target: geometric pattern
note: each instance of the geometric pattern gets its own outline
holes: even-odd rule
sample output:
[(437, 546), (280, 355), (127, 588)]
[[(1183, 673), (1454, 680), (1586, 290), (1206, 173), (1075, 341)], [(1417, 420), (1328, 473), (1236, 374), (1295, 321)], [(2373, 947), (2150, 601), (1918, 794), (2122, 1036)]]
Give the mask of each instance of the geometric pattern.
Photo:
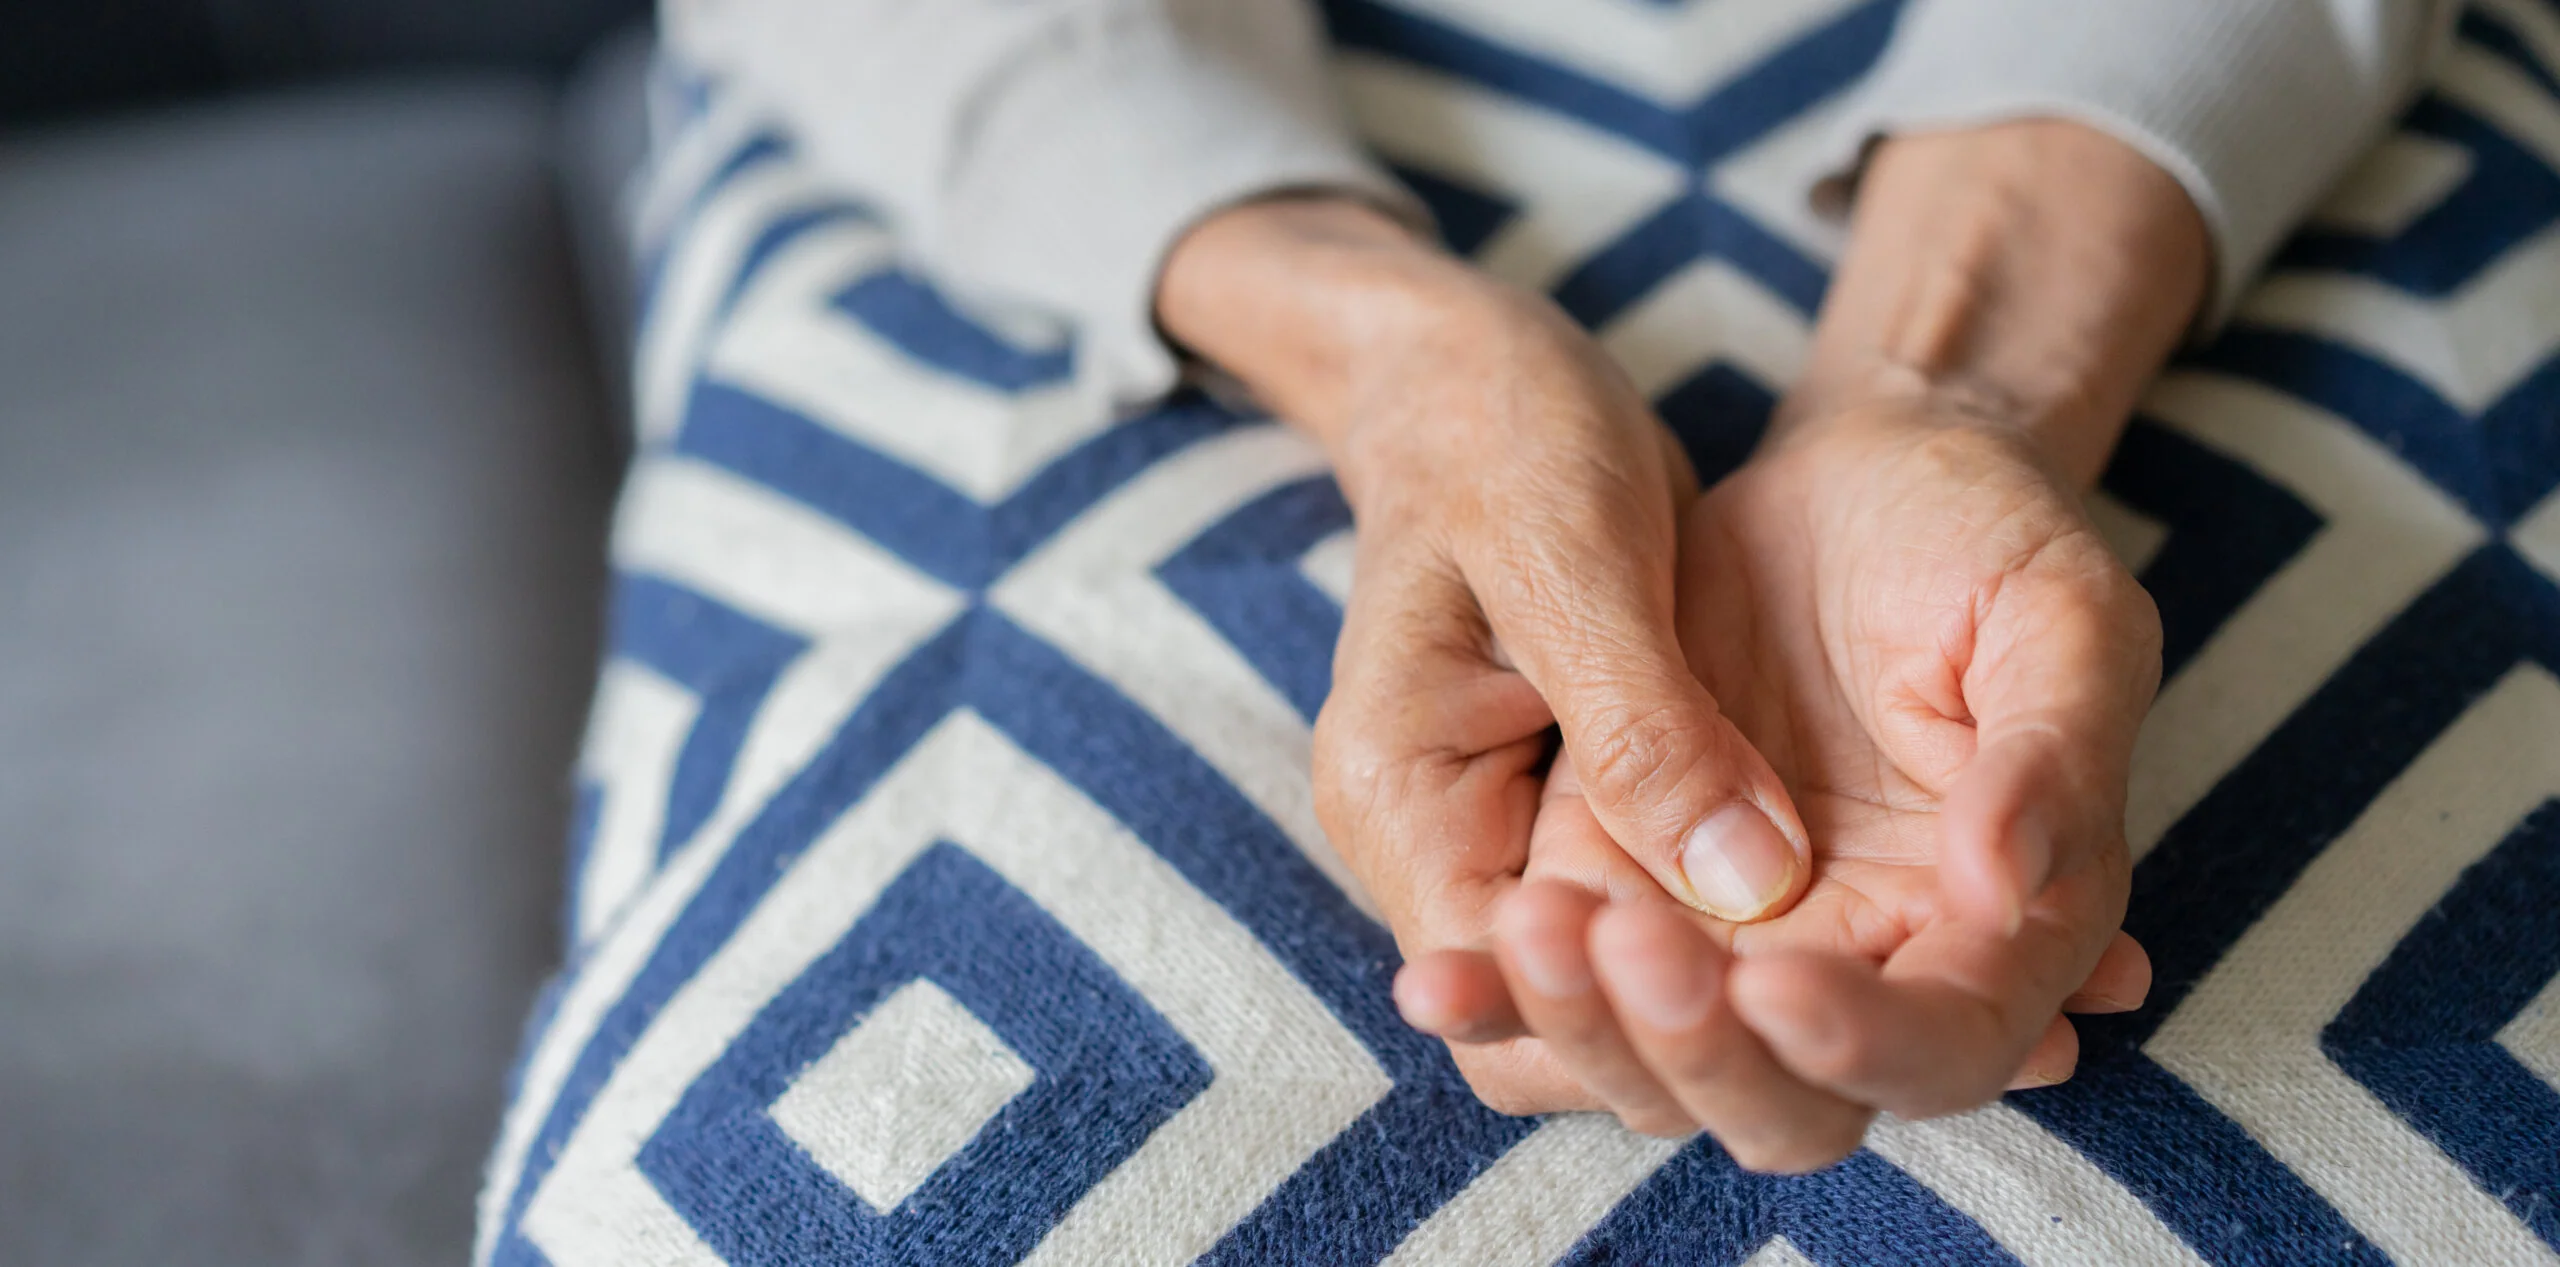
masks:
[[(635, 460), (616, 528), (613, 633), (581, 769), (565, 964), (532, 1017), (481, 1201), (478, 1264), (1161, 1263), (2560, 1263), (2560, 9), (2545, 0), (2478, 0), (2428, 91), (2284, 251), (2214, 341), (2185, 355), (2146, 399), (2091, 508), (2161, 606), (2168, 676), (2138, 748), (2128, 829), (2139, 859), (2128, 923), (2156, 965), (2145, 1010), (2083, 1019), (2080, 1074), (1949, 1120), (1879, 1123), (1852, 1159), (1811, 1177), (1752, 1176), (1707, 1141), (1656, 1142), (1593, 1116), (1506, 1119), (1477, 1105), (1438, 1044), (1402, 1026), (1387, 998), (1396, 953), (1315, 827), (1306, 756), (1348, 581), (1349, 510), (1305, 440), (1193, 392), (1117, 417), (1055, 321), (965, 305), (914, 273), (859, 193), (820, 182), (781, 133), (711, 85), (664, 75), (666, 127), (642, 205)], [(1797, 364), (1837, 240), (1801, 199), (1835, 105), (1889, 38), (1894, 0), (1334, 0), (1327, 8), (1342, 86), (1370, 141), (1429, 204), (1454, 248), (1559, 300), (1630, 371), (1711, 479), (1741, 460)]]
[[(1029, 1089), (1034, 1071), (1012, 1047), (944, 989), (919, 977), (862, 1008), (855, 1026), (814, 1061), (783, 1060), (780, 1067), (802, 1069), (772, 1100), (732, 1101), (724, 1124), (761, 1132), (769, 1121), (793, 1148), (770, 1148), (778, 1165), (794, 1166), (802, 1154), (882, 1214), (898, 1208)], [(969, 885), (971, 865), (956, 851), (936, 871), (910, 871), (918, 886), (939, 879), (958, 894), (1021, 910), (1020, 901), (995, 884)], [(719, 1086), (736, 1087), (753, 1082), (761, 1067), (745, 1043), (723, 1060), (742, 1076)], [(1124, 1021), (1163, 1048), (1164, 1026), (1149, 1013), (1128, 1010), (1120, 997)], [(692, 1149), (672, 1146), (663, 1165), (669, 1174), (697, 1173), (687, 1165)], [(814, 988), (806, 997), (815, 1005), (832, 1000)], [(786, 1010), (775, 1015), (785, 1019), (809, 1014)], [(1044, 1127), (1044, 1117), (1024, 1123)], [(1159, 1065), (1148, 1073), (1173, 1072)]]

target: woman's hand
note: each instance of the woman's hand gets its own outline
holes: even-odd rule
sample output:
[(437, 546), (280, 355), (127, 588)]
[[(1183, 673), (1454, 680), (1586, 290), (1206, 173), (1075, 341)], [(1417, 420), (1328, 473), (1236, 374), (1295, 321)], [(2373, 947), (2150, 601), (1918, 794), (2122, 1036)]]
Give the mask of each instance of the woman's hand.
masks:
[[(1855, 1148), (1872, 1106), (1914, 1118), (1969, 1108), (2012, 1086), (2058, 1082), (2072, 1070), (2077, 1040), (2057, 1011), (2136, 1007), (2148, 986), (2148, 962), (2119, 928), (2130, 877), (2121, 819), (2131, 744), (2156, 682), (2159, 632), (2149, 600), (2098, 538), (2060, 477), (2014, 434), (1911, 400), (1873, 402), (1793, 433), (1710, 492), (1689, 514), (1683, 537), (1681, 622), (1693, 669), (1786, 782), (1816, 845), (1811, 886), (1794, 908), (1762, 923), (1736, 926), (1662, 903), (1572, 794), (1571, 773), (1560, 761), (1538, 821), (1524, 889), (1501, 910), (1496, 954), (1449, 952), (1415, 963), (1399, 992), (1418, 1019), (1453, 1039), (1511, 1041), (1509, 1060), (1552, 1064), (1641, 1130), (1678, 1134), (1707, 1128), (1745, 1165), (1793, 1171), (1831, 1162)], [(1431, 1014), (1433, 1003), (1471, 999), (1471, 1015)]]
[[(1231, 210), (1194, 229), (1174, 251), (1158, 293), (1158, 317), (1173, 337), (1243, 381), (1276, 414), (1310, 431), (1326, 449), (1359, 521), (1359, 554), (1330, 696), (1316, 727), (1314, 776), (1319, 812), (1332, 840), (1378, 903), (1407, 956), (1490, 943), (1493, 905), (1522, 875), (1553, 726), (1579, 770), (1590, 813), (1661, 894), (1735, 921), (1760, 917), (1794, 899), (1808, 877), (1806, 836), (1779, 780), (1686, 665), (1674, 625), (1674, 563), (1680, 514), (1695, 498), (1694, 478), (1678, 448), (1618, 369), (1552, 304), (1483, 276), (1421, 244), (1386, 217), (1352, 202), (1278, 200)], [(1591, 1098), (1571, 1082), (1514, 1073), (1462, 1056), (1462, 1066), (1488, 1102), (1515, 1113), (1584, 1107)]]
[(2013, 1081), (2048, 1082), (2069, 1074), (2077, 1041), (2055, 1010), (2133, 1007), (2148, 987), (2148, 962), (2118, 930), (2130, 878), (2121, 821), (2131, 746), (2157, 677), (2158, 624), (2147, 598), (2091, 530), (2075, 494), (2096, 476), (2139, 391), (2189, 321), (2206, 287), (2205, 233), (2177, 184), (2125, 146), (2076, 124), (2025, 123), (1898, 140), (1879, 151), (1809, 362), (1758, 455), (1693, 509), (1683, 538), (1682, 634), (1699, 677), (1787, 781), (1816, 845), (1810, 891), (1777, 919), (1737, 928), (1660, 904), (1556, 777), (1538, 823), (1527, 885), (1503, 907), (1492, 952), (1446, 952), (1411, 962), (1397, 990), (1409, 1020), (1518, 1068), (1586, 1086), (1639, 1129), (1713, 1131), (1746, 1166), (1800, 1170), (1851, 1150), (1872, 1106), (1915, 1117), (1973, 1106)]

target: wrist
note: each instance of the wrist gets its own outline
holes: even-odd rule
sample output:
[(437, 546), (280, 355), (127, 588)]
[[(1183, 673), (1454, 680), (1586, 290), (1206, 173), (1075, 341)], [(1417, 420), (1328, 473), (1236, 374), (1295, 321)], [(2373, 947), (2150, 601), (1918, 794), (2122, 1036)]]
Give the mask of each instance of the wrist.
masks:
[(1339, 462), (1359, 400), (1375, 376), (1409, 355), (1420, 339), (1469, 307), (1469, 298), (1490, 285), (1400, 222), (1364, 202), (1341, 196), (1263, 199), (1222, 211), (1189, 230), (1170, 252), (1156, 291), (1157, 321), (1170, 340), (1236, 379), (1276, 415), (1311, 432)]
[(1482, 274), (1364, 205), (1340, 198), (1251, 203), (1205, 221), (1176, 245), (1159, 284), (1156, 313), (1167, 334), (1239, 380), (1265, 408), (1311, 434), (1323, 447), (1345, 496), (1365, 524), (1469, 511), (1503, 475), (1536, 469), (1532, 454), (1568, 455), (1575, 463), (1610, 467), (1636, 487), (1663, 480), (1675, 496), (1695, 489), (1684, 459), (1623, 374), (1553, 302)]
[(1851, 238), (1822, 311), (1806, 370), (1775, 430), (1783, 433), (1867, 404), (1916, 406), (1933, 416), (2018, 434), (2079, 485), (2094, 481), (2143, 388), (2194, 320), (2210, 278), (2209, 242), (2201, 218), (2176, 181), (2128, 146), (2090, 128), (2063, 122), (2027, 122), (1898, 138), (1880, 147), (1862, 182)]

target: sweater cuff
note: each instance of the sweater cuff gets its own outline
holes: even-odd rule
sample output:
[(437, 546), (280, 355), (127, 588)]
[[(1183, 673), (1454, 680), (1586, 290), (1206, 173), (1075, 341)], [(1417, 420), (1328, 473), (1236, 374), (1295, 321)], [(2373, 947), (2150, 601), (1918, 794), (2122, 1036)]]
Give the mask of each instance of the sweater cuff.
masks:
[(1859, 167), (1876, 140), (1895, 133), (1969, 127), (2035, 117), (2069, 119), (2108, 133), (2152, 160), (2187, 189), (2214, 245), (2214, 282), (2198, 330), (2215, 329), (2279, 244), (2397, 113), (2449, 26), (2452, 6), (2437, 0), (2297, 0), (2255, 4), (2232, 0), (2111, 0), (2057, 4), (2051, 0), (1913, 0), (1883, 60), (1848, 102), (1813, 194), (1815, 206), (1834, 215), (1846, 208)]
[(1427, 233), (1432, 221), (1416, 199), (1363, 152), (1336, 104), (1313, 21), (1293, 6), (1213, 4), (1189, 7), (1187, 28), (1153, 19), (1070, 23), (993, 92), (961, 152), (929, 253), (963, 286), (1037, 304), (1076, 321), (1084, 374), (1124, 407), (1156, 398), (1178, 383), (1182, 363), (1154, 321), (1154, 293), (1167, 253), (1191, 226), (1227, 207), (1277, 194), (1336, 193), (1363, 199)]

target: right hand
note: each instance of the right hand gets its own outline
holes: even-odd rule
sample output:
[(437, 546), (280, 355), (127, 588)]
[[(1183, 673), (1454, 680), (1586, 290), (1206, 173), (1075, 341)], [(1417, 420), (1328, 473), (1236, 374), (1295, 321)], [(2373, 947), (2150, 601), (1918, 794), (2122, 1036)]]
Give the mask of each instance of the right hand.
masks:
[[(1821, 844), (1814, 883), (1784, 916), (1737, 928), (1646, 901), (1600, 904), (1592, 893), (1628, 886), (1626, 861), (1570, 795), (1567, 763), (1551, 772), (1527, 882), (1505, 907), (1498, 956), (1456, 950), (1409, 961), (1398, 994), (1441, 1001), (1435, 1032), (1492, 1041), (1535, 1033), (1634, 1125), (1676, 1133), (1701, 1125), (1747, 1165), (1804, 1169), (1854, 1148), (1869, 1105), (1909, 1118), (1970, 1108), (2013, 1080), (2044, 1083), (2069, 1074), (2077, 1040), (2056, 1009), (2126, 1009), (2144, 997), (2148, 962), (2119, 928), (2130, 881), (2122, 815), (2134, 740), (2158, 677), (2158, 622), (2146, 595), (2100, 541), (2080, 506), (2137, 399), (2210, 291), (2210, 234), (2178, 180), (2100, 129), (2034, 119), (1894, 138), (1873, 155), (1806, 362), (1755, 458), (1697, 502), (1683, 540), (1685, 646), (1726, 710), (1788, 777)], [(1762, 1080), (1781, 1071), (1820, 1093)]]
[[(1287, 200), (1243, 205), (1198, 225), (1174, 248), (1158, 291), (1158, 315), (1169, 334), (1242, 380), (1273, 412), (1311, 432), (1327, 451), (1360, 525), (1357, 565), (1329, 697), (1316, 725), (1313, 774), (1319, 815), (1334, 844), (1377, 902), (1406, 956), (1491, 946), (1495, 903), (1521, 882), (1554, 727), (1598, 823), (1660, 892), (1691, 908), (1741, 922), (1782, 912), (1808, 883), (1808, 838), (1780, 780), (1688, 669), (1673, 622), (1679, 517), (1697, 493), (1683, 453), (1616, 366), (1552, 303), (1482, 275), (1424, 245), (1383, 215), (1350, 201)], [(1512, 1114), (1595, 1108), (1604, 1103), (1528, 1039), (1496, 1046), (1453, 1044), (1459, 1068), (1489, 1105)]]
[(1812, 885), (1786, 914), (1751, 925), (1732, 925), (1648, 899), (1606, 903), (1600, 894), (1644, 883), (1578, 800), (1568, 754), (1550, 771), (1524, 886), (1504, 904), (1496, 954), (1450, 950), (1412, 961), (1399, 993), (1509, 1000), (1444, 1032), (1496, 1042), (1532, 1034), (1635, 1128), (1674, 1136), (1705, 1128), (1746, 1167), (1797, 1171), (1828, 1164), (1857, 1148), (1872, 1107), (1913, 1119), (1972, 1109), (2008, 1087), (2050, 1085), (2072, 1072), (2078, 1038), (2060, 1011), (2126, 1011), (2145, 996), (2149, 964), (2120, 926), (2130, 881), (2121, 807), (2134, 739), (2157, 679), (2159, 625), (2145, 593), (2108, 551), (2049, 462), (2019, 430), (1917, 398), (1885, 397), (1785, 433), (1691, 509), (1684, 542), (1682, 609), (1692, 666), (1791, 786), (1819, 846)]

